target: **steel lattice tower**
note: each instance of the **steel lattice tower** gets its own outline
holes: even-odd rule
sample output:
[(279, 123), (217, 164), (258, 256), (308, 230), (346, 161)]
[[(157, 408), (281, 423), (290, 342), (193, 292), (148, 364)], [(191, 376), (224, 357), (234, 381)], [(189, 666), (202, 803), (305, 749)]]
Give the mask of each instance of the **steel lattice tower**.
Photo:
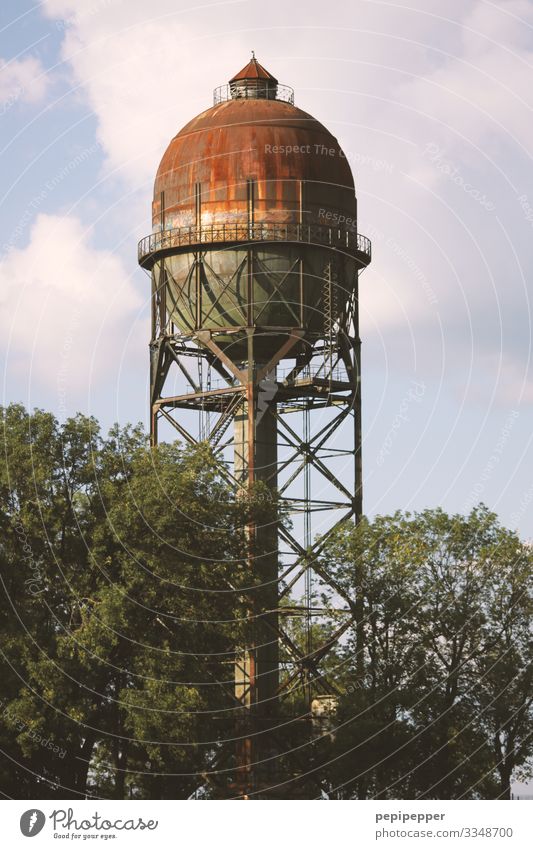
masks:
[[(152, 442), (157, 444), (159, 423), (168, 422), (186, 443), (209, 442), (221, 460), (221, 472), (237, 493), (261, 480), (278, 493), (283, 508), (293, 517), (292, 531), (280, 522), (248, 531), (267, 553), (248, 566), (260, 572), (262, 587), (253, 604), (254, 634), (253, 643), (235, 654), (235, 700), (241, 716), (233, 795), (261, 794), (271, 780), (259, 764), (271, 761), (280, 701), (299, 687), (311, 716), (311, 703), (331, 704), (337, 689), (322, 673), (320, 664), (353, 621), (348, 612), (320, 644), (312, 644), (312, 623), (320, 620), (321, 609), (313, 603), (313, 589), (331, 581), (320, 561), (320, 551), (331, 530), (347, 518), (357, 522), (362, 513), (360, 348), (358, 310), (358, 276), (371, 260), (370, 241), (357, 233), (357, 203), (351, 170), (336, 139), (313, 117), (294, 106), (292, 90), (280, 84), (254, 59), (225, 86), (215, 90), (214, 106), (190, 121), (171, 142), (162, 160), (155, 180), (152, 234), (139, 243), (139, 264), (152, 274), (152, 329), (150, 349), (150, 405)], [(298, 643), (289, 624), (295, 617), (300, 623)]]

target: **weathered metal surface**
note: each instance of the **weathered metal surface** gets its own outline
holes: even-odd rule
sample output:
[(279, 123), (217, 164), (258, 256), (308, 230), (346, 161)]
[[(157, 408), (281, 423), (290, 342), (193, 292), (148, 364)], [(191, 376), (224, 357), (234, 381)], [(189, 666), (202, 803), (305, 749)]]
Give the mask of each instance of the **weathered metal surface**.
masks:
[(254, 246), (253, 248), (237, 246), (224, 249), (174, 253), (157, 263), (153, 270), (157, 288), (165, 287), (167, 308), (174, 324), (185, 333), (207, 331), (217, 334), (217, 343), (235, 363), (246, 357), (247, 327), (255, 326), (255, 354), (264, 360), (283, 344), (287, 334), (296, 328), (302, 330), (302, 346), (323, 333), (325, 318), (325, 271), (333, 262), (337, 269), (338, 308), (331, 317), (334, 321), (353, 290), (359, 265), (352, 256), (317, 246), (276, 243)]
[(261, 65), (255, 57), (255, 55), (253, 55), (251, 60), (236, 74), (229, 80), (230, 84), (237, 81), (258, 79), (269, 80), (277, 84), (277, 79)]
[[(276, 98), (278, 93), (278, 82), (257, 60), (252, 53), (253, 58), (248, 64), (229, 81), (229, 86), (231, 97), (236, 98)], [(220, 102), (215, 95), (215, 103)]]
[[(231, 100), (212, 107), (189, 122), (171, 141), (161, 161), (155, 181), (153, 209), (153, 229), (158, 231), (162, 226), (161, 204), (164, 200), (164, 229), (226, 223), (249, 224), (248, 181), (254, 180), (254, 222), (298, 223), (302, 212), (302, 223), (335, 225), (341, 219), (345, 227), (356, 231), (356, 202), (353, 179), (348, 162), (334, 136), (318, 121), (309, 114), (286, 102), (251, 98)], [(201, 194), (201, 222), (197, 221), (196, 191), (199, 183)], [(303, 182), (303, 198), (299, 197)]]

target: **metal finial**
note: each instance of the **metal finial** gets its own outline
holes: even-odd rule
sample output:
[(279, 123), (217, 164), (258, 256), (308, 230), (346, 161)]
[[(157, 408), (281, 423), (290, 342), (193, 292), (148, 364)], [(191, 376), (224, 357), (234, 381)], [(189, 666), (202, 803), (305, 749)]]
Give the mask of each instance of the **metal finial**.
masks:
[(252, 59), (256, 60), (255, 59), (255, 51), (253, 50), (251, 51), (252, 55)]

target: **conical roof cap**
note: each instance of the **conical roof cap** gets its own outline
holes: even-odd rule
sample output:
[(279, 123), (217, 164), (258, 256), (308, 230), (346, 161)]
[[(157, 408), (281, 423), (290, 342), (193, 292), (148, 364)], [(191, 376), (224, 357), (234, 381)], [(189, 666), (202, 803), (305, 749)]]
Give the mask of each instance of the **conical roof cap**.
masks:
[(259, 63), (255, 57), (255, 54), (252, 53), (252, 58), (249, 63), (234, 76), (233, 76), (229, 82), (230, 84), (245, 80), (267, 80), (276, 85), (279, 81), (272, 75)]

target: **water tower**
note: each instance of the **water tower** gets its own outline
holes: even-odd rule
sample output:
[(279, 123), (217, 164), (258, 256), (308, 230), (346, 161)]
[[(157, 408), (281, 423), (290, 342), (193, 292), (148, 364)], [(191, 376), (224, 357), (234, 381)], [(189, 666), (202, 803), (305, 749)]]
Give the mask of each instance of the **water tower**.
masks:
[[(285, 510), (293, 517), (292, 530), (278, 524), (249, 529), (266, 553), (249, 565), (261, 578), (253, 605), (254, 636), (251, 644), (236, 652), (235, 699), (240, 708), (242, 733), (237, 752), (237, 791), (243, 796), (265, 789), (259, 764), (268, 760), (268, 734), (275, 734), (280, 699), (300, 685), (311, 715), (311, 704), (331, 704), (337, 689), (323, 674), (319, 664), (353, 620), (339, 613), (338, 627), (319, 644), (313, 645), (313, 622), (321, 617), (320, 608), (314, 604), (313, 582), (328, 582), (327, 572), (319, 563), (320, 546), (339, 521), (360, 518), (362, 508), (360, 382), (360, 345), (358, 325), (358, 276), (371, 260), (370, 241), (357, 233), (357, 203), (351, 169), (336, 139), (320, 122), (294, 105), (293, 91), (277, 80), (254, 58), (214, 95), (214, 105), (193, 119), (171, 140), (156, 174), (152, 214), (153, 232), (139, 243), (139, 264), (152, 274), (152, 319), (150, 399), (152, 442), (157, 444), (159, 423), (168, 422), (188, 444), (207, 439), (220, 458), (222, 472), (237, 492), (261, 480), (278, 492)], [(288, 625), (290, 617), (298, 618), (299, 645)]]

